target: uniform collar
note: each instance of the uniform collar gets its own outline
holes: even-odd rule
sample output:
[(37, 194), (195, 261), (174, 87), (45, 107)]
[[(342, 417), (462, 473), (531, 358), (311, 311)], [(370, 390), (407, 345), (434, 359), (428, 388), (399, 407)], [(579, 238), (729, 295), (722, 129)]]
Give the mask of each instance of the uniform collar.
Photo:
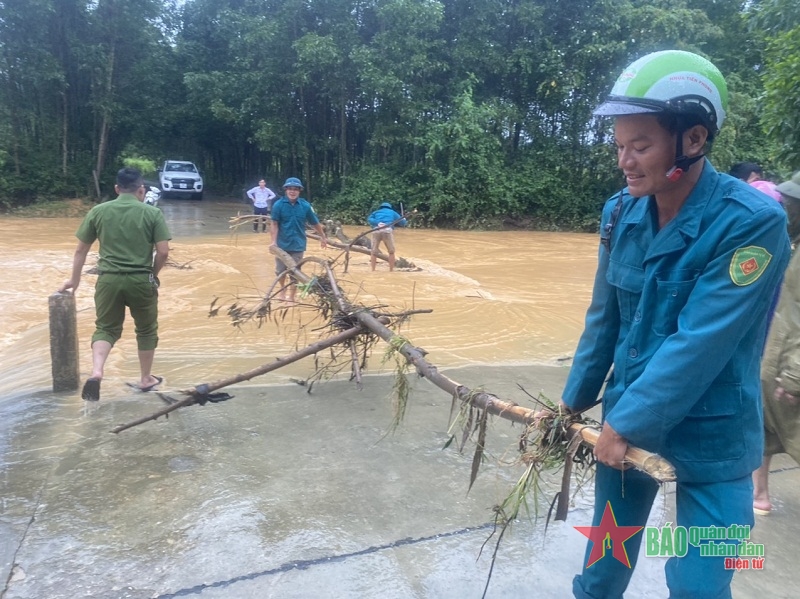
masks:
[(655, 234), (654, 213), (649, 209), (650, 203), (656, 201), (651, 197), (637, 200), (622, 222), (633, 226), (628, 235), (641, 247), (647, 250), (646, 260), (681, 250), (687, 246), (688, 242), (698, 236), (702, 217), (718, 183), (718, 173), (706, 158), (700, 177), (676, 216), (662, 230)]

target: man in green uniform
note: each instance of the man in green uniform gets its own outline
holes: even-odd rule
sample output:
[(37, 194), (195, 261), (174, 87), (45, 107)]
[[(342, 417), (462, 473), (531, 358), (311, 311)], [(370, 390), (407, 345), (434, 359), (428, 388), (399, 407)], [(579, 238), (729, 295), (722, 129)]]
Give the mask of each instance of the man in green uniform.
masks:
[(104, 375), (104, 366), (112, 347), (121, 336), (127, 305), (134, 320), (140, 367), (140, 381), (135, 387), (148, 392), (164, 380), (151, 374), (151, 370), (158, 341), (158, 274), (168, 259), (170, 233), (160, 209), (142, 203), (146, 192), (140, 171), (132, 168), (123, 168), (118, 172), (115, 190), (119, 195), (116, 200), (99, 204), (90, 210), (76, 233), (78, 244), (75, 252), (71, 277), (59, 288), (59, 292), (77, 290), (87, 255), (95, 240), (99, 240), (98, 278), (95, 291), (96, 329), (92, 337), (92, 373), (82, 389), (82, 399), (96, 401), (100, 399), (100, 383)]

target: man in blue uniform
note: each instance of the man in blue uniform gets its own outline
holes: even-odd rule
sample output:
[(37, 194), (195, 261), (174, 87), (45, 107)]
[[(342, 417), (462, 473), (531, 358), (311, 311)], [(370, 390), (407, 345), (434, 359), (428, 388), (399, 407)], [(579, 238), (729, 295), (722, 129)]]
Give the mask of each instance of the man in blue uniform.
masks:
[[(320, 236), (320, 244), (323, 249), (327, 247), (327, 239), (323, 228), (310, 203), (299, 196), (303, 188), (301, 181), (297, 178), (291, 177), (284, 182), (284, 196), (280, 198), (273, 204), (271, 214), (271, 226), (272, 244), (285, 251), (297, 262), (302, 261), (307, 244), (305, 230), (306, 224), (312, 225)], [(296, 285), (292, 282), (285, 286), (286, 266), (280, 259), (276, 258), (276, 276), (281, 278), (278, 296), (281, 301), (285, 301), (285, 294), (288, 286), (290, 303), (295, 303)]]
[[(676, 467), (677, 526), (753, 525), (751, 472), (760, 465), (763, 440), (759, 379), (759, 362), (769, 304), (790, 256), (785, 217), (780, 205), (739, 180), (716, 172), (703, 153), (724, 121), (728, 97), (724, 78), (712, 63), (689, 52), (667, 51), (647, 55), (626, 68), (595, 115), (615, 117), (614, 132), (619, 164), (628, 186), (609, 200), (603, 211), (598, 265), (591, 304), (563, 396), (567, 409), (580, 410), (594, 403), (603, 385), (603, 429), (594, 452), (597, 459), (594, 526), (599, 525), (608, 502), (619, 526), (644, 527), (658, 487), (655, 482), (636, 470), (622, 473), (628, 443), (662, 455)], [(724, 558), (703, 556), (699, 548), (690, 545), (684, 557), (671, 557), (665, 569), (671, 599), (729, 598), (733, 572), (724, 568)], [(640, 532), (624, 544), (632, 567), (608, 555), (587, 565), (572, 583), (574, 596), (583, 599), (619, 599), (627, 587), (642, 539)], [(587, 548), (587, 564), (593, 542)]]

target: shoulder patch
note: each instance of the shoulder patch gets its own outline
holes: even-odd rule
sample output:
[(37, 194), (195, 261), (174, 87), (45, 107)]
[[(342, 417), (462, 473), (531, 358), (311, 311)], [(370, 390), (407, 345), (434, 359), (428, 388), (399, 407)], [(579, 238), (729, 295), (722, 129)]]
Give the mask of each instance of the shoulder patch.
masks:
[(766, 249), (756, 246), (749, 246), (744, 248), (740, 248), (735, 251), (732, 258), (729, 269), (730, 275), (732, 282), (738, 286), (746, 286), (752, 284), (763, 274), (771, 260), (772, 256)]

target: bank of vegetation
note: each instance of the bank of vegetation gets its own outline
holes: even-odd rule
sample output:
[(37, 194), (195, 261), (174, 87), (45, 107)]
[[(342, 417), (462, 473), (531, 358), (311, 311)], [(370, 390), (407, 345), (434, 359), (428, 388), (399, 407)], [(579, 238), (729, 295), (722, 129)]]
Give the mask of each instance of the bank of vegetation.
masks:
[(624, 65), (646, 52), (672, 47), (706, 55), (726, 74), (731, 92), (729, 119), (713, 150), (713, 161), (720, 170), (739, 160), (756, 160), (778, 179), (800, 166), (800, 4), (792, 0), (197, 0), (7, 0), (0, 4), (0, 206), (6, 208), (69, 197), (113, 194), (113, 174), (124, 162), (154, 165), (168, 157), (198, 162), (212, 191), (237, 196), (263, 176), (275, 187), (288, 175), (301, 176), (320, 214), (358, 223), (378, 202), (387, 200), (420, 210), (419, 223), (440, 226), (485, 227), (500, 226), (594, 229), (602, 200), (620, 186), (607, 124), (590, 115)]

